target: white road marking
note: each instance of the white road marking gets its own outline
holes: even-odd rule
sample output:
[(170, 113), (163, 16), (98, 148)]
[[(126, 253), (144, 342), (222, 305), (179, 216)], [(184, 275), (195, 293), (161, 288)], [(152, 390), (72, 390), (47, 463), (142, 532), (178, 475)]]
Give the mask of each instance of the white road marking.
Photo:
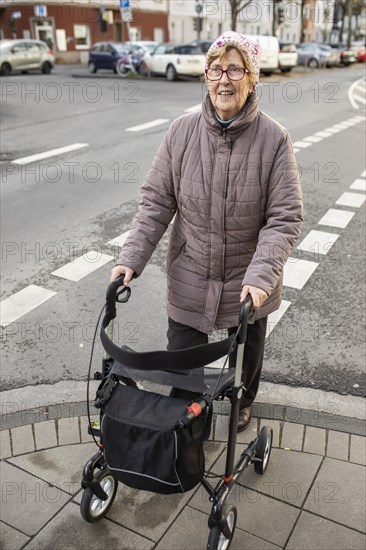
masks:
[(202, 107), (202, 103), (200, 103), (184, 110), (186, 111), (183, 112), (189, 113), (196, 112), (200, 111)]
[(366, 192), (366, 180), (362, 178), (358, 178), (350, 185), (350, 189)]
[(358, 116), (354, 117), (356, 121), (360, 122), (365, 121), (365, 116), (357, 115)]
[(53, 272), (52, 275), (76, 282), (81, 280), (83, 278), (114, 259), (114, 257), (109, 255), (103, 254), (97, 251), (88, 251), (88, 253), (70, 262)]
[(56, 295), (56, 292), (32, 284), (4, 300), (0, 304), (0, 325), (4, 327), (14, 322), (55, 295)]
[(363, 77), (353, 82), (353, 83), (348, 90), (348, 98), (350, 102), (352, 107), (357, 110), (359, 109), (359, 107), (354, 97), (354, 90), (358, 87), (361, 82), (364, 82), (365, 78)]
[(346, 123), (338, 123), (333, 126), (333, 129), (340, 129), (342, 130), (347, 128), (349, 126), (344, 124)]
[(325, 131), (329, 132), (333, 134), (338, 133), (342, 131), (342, 129), (333, 127), (329, 127), (331, 128), (327, 128)]
[(308, 234), (298, 246), (297, 248), (302, 251), (306, 251), (314, 253), (317, 255), (319, 254), (326, 255), (335, 243), (339, 236), (338, 234), (331, 233), (320, 231), (315, 230), (311, 230)]
[(361, 175), (361, 177), (366, 178), (366, 169)]
[(269, 336), (282, 317), (286, 312), (289, 307), (290, 307), (291, 303), (290, 301), (282, 300), (279, 309), (270, 314), (269, 313), (266, 332), (266, 339)]
[(130, 231), (127, 231), (112, 239), (107, 243), (115, 247), (122, 248), (128, 236), (129, 232)]
[(302, 141), (298, 141), (294, 143), (293, 142), (293, 146), (301, 149), (309, 147), (311, 144), (312, 143)]
[(335, 203), (344, 206), (346, 206), (360, 208), (363, 204), (365, 200), (365, 196), (358, 193), (356, 193), (344, 192), (338, 199)]
[(302, 139), (304, 140), (302, 141), (313, 143), (317, 143), (323, 140), (323, 138), (322, 137), (310, 136)]
[(353, 96), (355, 100), (363, 104), (364, 105), (366, 105), (366, 99), (364, 97), (360, 96), (359, 95), (354, 93), (354, 95)]
[(283, 282), (284, 286), (297, 289), (302, 289), (308, 280), (317, 268), (318, 263), (310, 261), (299, 259), (293, 258), (289, 258), (286, 263), (284, 267), (284, 280)]
[(90, 144), (82, 143), (76, 143), (71, 145), (51, 150), (41, 153), (21, 158), (12, 161), (13, 164), (19, 164), (23, 165), (28, 163), (37, 161), (45, 159), (51, 157), (77, 150), (86, 147)]
[(314, 136), (324, 137), (323, 138), (329, 137), (333, 134), (332, 133), (324, 131), (321, 131), (314, 134)]
[(345, 228), (353, 217), (355, 213), (354, 212), (346, 211), (338, 209), (329, 209), (323, 217), (319, 220), (318, 225), (325, 225), (330, 227)]
[(126, 131), (132, 132), (136, 132), (155, 127), (156, 126), (169, 122), (169, 119), (156, 119), (147, 123), (127, 128)]
[(301, 149), (295, 148), (293, 150), (294, 154), (298, 153), (300, 150)]

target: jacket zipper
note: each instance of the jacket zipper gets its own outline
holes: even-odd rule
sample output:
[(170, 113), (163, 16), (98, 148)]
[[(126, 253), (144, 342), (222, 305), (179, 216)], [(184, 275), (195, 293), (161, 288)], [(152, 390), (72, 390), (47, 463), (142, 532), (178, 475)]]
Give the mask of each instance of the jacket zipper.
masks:
[(223, 239), (222, 262), (222, 274), (221, 279), (224, 283), (225, 275), (225, 263), (226, 241), (226, 226), (225, 221), (226, 203), (228, 191), (228, 183), (229, 175), (228, 170), (230, 162), (231, 152), (231, 140), (227, 136), (227, 129), (224, 127), (223, 132), (224, 143), (228, 145), (229, 152), (226, 175), (225, 178), (225, 185), (223, 199), (224, 199), (223, 204)]

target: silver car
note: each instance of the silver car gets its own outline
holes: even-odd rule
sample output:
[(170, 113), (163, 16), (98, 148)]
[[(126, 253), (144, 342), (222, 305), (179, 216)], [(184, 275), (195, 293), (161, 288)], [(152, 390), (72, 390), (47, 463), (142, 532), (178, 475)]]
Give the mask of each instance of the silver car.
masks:
[(49, 74), (53, 68), (55, 59), (53, 54), (49, 47), (45, 42), (38, 40), (13, 40), (0, 40), (0, 75), (8, 75), (16, 71), (20, 71), (25, 73), (31, 70), (40, 70), (45, 74)]

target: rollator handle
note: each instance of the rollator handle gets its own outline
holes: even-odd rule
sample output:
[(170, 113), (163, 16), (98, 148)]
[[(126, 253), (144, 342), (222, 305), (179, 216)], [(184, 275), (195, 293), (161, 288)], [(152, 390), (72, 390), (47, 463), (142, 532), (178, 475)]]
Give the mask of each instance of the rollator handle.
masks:
[[(106, 296), (106, 311), (105, 316), (108, 320), (108, 323), (116, 317), (116, 301), (121, 302), (119, 303), (127, 302), (129, 298), (131, 293), (131, 289), (127, 286), (123, 286), (124, 279), (124, 275), (121, 275), (118, 277), (108, 285)], [(126, 296), (122, 298), (118, 297), (125, 292)], [(120, 287), (123, 287), (121, 291), (117, 292)]]
[(246, 340), (247, 332), (247, 328), (250, 317), (251, 311), (252, 313), (253, 302), (250, 294), (248, 294), (245, 299), (243, 304), (241, 305), (239, 317), (240, 328), (238, 336), (238, 344), (243, 344)]

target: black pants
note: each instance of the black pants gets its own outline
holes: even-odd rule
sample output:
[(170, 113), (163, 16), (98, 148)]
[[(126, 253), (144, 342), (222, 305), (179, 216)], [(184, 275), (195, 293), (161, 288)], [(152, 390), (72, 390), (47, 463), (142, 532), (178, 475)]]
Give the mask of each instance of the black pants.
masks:
[[(245, 346), (242, 370), (242, 381), (244, 386), (244, 390), (240, 405), (240, 409), (251, 406), (257, 394), (262, 369), (266, 331), (267, 317), (255, 321), (253, 325), (248, 325), (247, 338)], [(169, 326), (167, 334), (168, 340), (168, 344), (167, 348), (171, 350), (186, 348), (204, 344), (208, 342), (208, 335), (193, 328), (176, 322), (169, 318)], [(189, 399), (193, 399), (199, 395), (192, 392), (173, 388), (171, 395)], [(230, 366), (235, 366), (236, 362), (236, 352), (230, 356)], [(229, 335), (236, 331), (236, 326), (227, 330)]]

